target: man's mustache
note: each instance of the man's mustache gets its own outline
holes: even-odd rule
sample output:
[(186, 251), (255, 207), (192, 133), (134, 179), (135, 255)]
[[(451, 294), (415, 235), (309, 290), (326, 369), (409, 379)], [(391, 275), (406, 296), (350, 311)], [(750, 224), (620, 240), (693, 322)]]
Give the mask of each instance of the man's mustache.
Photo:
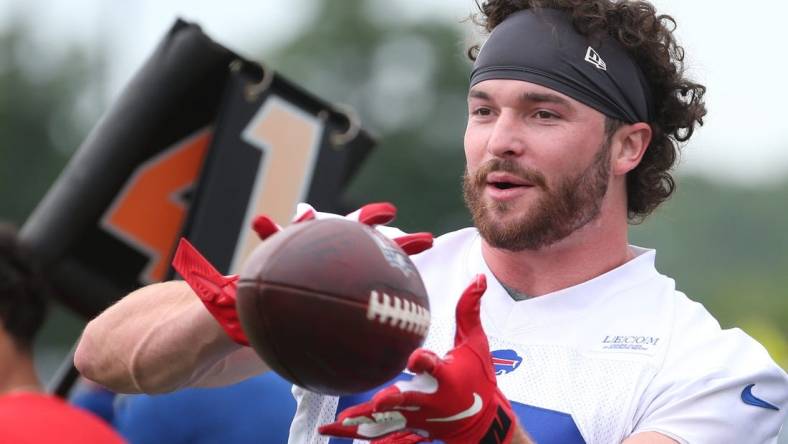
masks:
[(544, 175), (535, 170), (526, 168), (521, 166), (515, 162), (507, 159), (493, 159), (480, 166), (473, 175), (473, 183), (478, 189), (487, 185), (487, 177), (490, 173), (497, 172), (503, 172), (511, 174), (540, 188), (547, 190), (548, 188)]

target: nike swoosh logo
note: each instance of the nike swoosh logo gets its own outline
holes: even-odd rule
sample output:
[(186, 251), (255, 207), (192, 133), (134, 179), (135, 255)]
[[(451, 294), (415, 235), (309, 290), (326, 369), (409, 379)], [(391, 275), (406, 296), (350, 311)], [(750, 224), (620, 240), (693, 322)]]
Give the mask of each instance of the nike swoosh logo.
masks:
[(469, 408), (449, 417), (439, 418), (427, 418), (426, 421), (431, 422), (449, 422), (461, 420), (475, 415), (481, 411), (483, 406), (483, 402), (481, 396), (474, 392), (473, 395), (473, 403)]
[(750, 384), (743, 389), (741, 393), (741, 398), (744, 403), (750, 405), (763, 408), (779, 411), (778, 407), (753, 395), (752, 390), (755, 384)]

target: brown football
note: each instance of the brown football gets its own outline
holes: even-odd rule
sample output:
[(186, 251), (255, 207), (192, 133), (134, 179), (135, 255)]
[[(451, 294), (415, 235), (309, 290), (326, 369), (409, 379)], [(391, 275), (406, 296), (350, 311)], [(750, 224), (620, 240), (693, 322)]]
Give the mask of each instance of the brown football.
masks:
[(429, 308), (427, 294), (420, 276), (410, 259), (398, 246), (374, 229), (359, 223), (340, 219), (324, 219), (295, 224), (277, 233), (258, 246), (247, 262), (238, 285), (237, 307), (242, 326), (252, 346), (267, 364), (281, 376), (297, 385), (319, 393), (338, 395), (363, 392), (389, 381), (404, 369), (411, 352), (422, 344), (429, 326)]

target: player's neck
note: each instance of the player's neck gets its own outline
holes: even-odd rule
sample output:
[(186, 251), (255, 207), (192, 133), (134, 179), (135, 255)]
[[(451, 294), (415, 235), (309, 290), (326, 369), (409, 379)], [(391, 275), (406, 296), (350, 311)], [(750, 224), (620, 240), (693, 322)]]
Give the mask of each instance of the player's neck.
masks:
[(623, 264), (633, 257), (628, 245), (626, 216), (621, 217), (620, 212), (603, 212), (600, 217), (553, 245), (537, 250), (527, 250), (516, 252), (492, 247), (483, 241), (482, 252), (487, 265), (498, 280), (507, 287), (532, 297), (544, 295), (588, 281)]
[(41, 392), (42, 389), (35, 370), (32, 358), (28, 355), (19, 352), (12, 356), (4, 356), (2, 364), (0, 367), (0, 395), (21, 392)]

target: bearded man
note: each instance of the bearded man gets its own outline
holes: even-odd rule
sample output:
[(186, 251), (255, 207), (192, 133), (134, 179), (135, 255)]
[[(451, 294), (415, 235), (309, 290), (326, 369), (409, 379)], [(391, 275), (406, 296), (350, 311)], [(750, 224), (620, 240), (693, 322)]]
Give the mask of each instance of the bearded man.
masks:
[[(577, 0), (488, 0), (481, 5), (480, 21), (491, 34), (483, 46), (469, 53), (475, 59), (468, 96), (468, 119), (464, 142), (467, 163), (463, 192), (476, 226), (437, 237), (433, 248), (413, 257), (427, 288), (433, 313), (425, 348), (414, 353), (401, 378), (377, 392), (337, 398), (293, 387), (299, 407), (291, 427), (291, 443), (333, 443), (367, 440), (390, 444), (441, 440), (448, 443), (599, 443), (654, 444), (740, 442), (775, 442), (788, 405), (788, 378), (760, 345), (738, 329), (724, 330), (703, 307), (676, 290), (674, 281), (655, 270), (655, 251), (628, 245), (627, 223), (642, 220), (673, 193), (671, 171), (681, 142), (688, 140), (705, 115), (704, 87), (683, 77), (683, 52), (673, 37), (674, 21), (643, 1)], [(166, 283), (140, 289), (89, 324), (76, 355), (77, 366), (85, 375), (118, 390), (157, 392), (191, 385), (224, 383), (268, 369), (251, 351), (231, 342), (184, 283)]]

